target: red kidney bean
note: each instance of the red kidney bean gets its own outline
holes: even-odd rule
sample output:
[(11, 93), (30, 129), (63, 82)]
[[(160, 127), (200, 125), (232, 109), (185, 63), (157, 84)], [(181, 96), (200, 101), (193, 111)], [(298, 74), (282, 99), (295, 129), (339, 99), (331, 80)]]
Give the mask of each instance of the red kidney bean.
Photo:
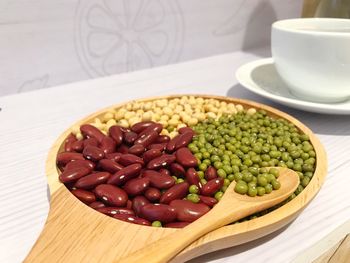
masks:
[(86, 204), (90, 204), (96, 201), (96, 197), (95, 197), (94, 193), (91, 192), (86, 190), (80, 189), (76, 189), (71, 191), (71, 193), (75, 196), (81, 201)]
[(145, 147), (142, 145), (140, 144), (137, 144), (133, 145), (133, 146), (129, 148), (128, 152), (131, 154), (139, 156), (145, 152)]
[(146, 177), (148, 177), (150, 181), (150, 185), (159, 189), (167, 189), (174, 185), (175, 183), (175, 179), (172, 177), (167, 175), (161, 174), (159, 172), (151, 170), (144, 170), (143, 172), (143, 176)]
[(144, 156), (142, 156), (145, 163), (147, 163), (153, 159), (154, 159), (162, 155), (161, 151), (160, 151), (157, 149), (151, 149), (147, 151), (142, 155)]
[(93, 146), (98, 147), (99, 143), (97, 139), (92, 137), (90, 138), (86, 138), (88, 139), (83, 140), (83, 146), (84, 148), (88, 146)]
[(141, 207), (140, 212), (141, 212), (141, 216), (147, 220), (152, 221), (150, 222), (156, 221), (160, 221), (163, 223), (169, 223), (175, 221), (176, 219), (177, 214), (176, 213), (175, 208), (172, 207), (168, 205), (162, 204), (151, 204), (151, 203), (145, 205)]
[(218, 177), (217, 172), (217, 171), (213, 166), (209, 166), (206, 170), (205, 173), (205, 179), (208, 181), (214, 179)]
[(199, 187), (200, 189), (202, 186), (200, 182), (200, 179), (195, 169), (193, 168), (189, 168), (186, 172), (186, 181), (191, 185), (195, 185)]
[(143, 159), (133, 154), (123, 154), (120, 158), (118, 162), (123, 165), (126, 166), (137, 163), (143, 165), (144, 165), (144, 163)]
[(144, 205), (149, 203), (149, 201), (146, 197), (139, 195), (141, 196), (136, 196), (132, 201), (132, 208), (135, 213), (135, 214), (139, 216), (141, 207), (144, 206)]
[(150, 183), (150, 182), (149, 178), (145, 177), (143, 178), (138, 178), (132, 179), (126, 182), (123, 188), (127, 193), (128, 195), (133, 196), (139, 195), (143, 193), (148, 187)]
[(106, 182), (111, 175), (110, 173), (106, 172), (97, 172), (85, 176), (81, 178), (75, 183), (74, 187), (78, 188), (87, 189), (91, 189), (100, 184), (102, 184)]
[(159, 123), (155, 123), (151, 125), (145, 129), (140, 133), (139, 132), (138, 139), (140, 139), (151, 132), (151, 131), (155, 131), (158, 135), (163, 129), (163, 125)]
[(164, 143), (155, 143), (157, 144), (152, 144), (148, 146), (148, 149), (157, 149), (161, 151), (162, 152), (166, 149), (166, 145), (168, 144)]
[(185, 147), (190, 143), (193, 137), (193, 133), (191, 132), (185, 132), (187, 133), (180, 134), (179, 138), (176, 142), (175, 146), (175, 150), (176, 150), (180, 148)]
[(72, 147), (72, 143), (78, 140), (76, 138), (72, 133), (70, 134), (69, 134), (65, 141), (64, 146), (65, 152), (70, 152), (74, 151)]
[(125, 167), (111, 176), (107, 182), (108, 184), (121, 185), (125, 183), (129, 180), (139, 175), (142, 167), (141, 164), (135, 163), (137, 164), (128, 165), (130, 166)]
[(166, 150), (167, 152), (172, 153), (174, 151), (175, 151), (176, 144), (180, 137), (180, 135), (178, 135), (176, 136), (167, 143)]
[(80, 130), (84, 137), (91, 137), (97, 139), (98, 143), (99, 141), (100, 143), (105, 136), (100, 130), (92, 125), (88, 124), (84, 124), (80, 126)]
[(103, 150), (97, 147), (88, 145), (90, 146), (85, 147), (83, 153), (84, 157), (89, 160), (96, 162), (104, 158), (104, 154)]
[(71, 191), (71, 190), (75, 190), (76, 188), (74, 186), (74, 182), (70, 182), (68, 183), (64, 183), (64, 185), (65, 185), (67, 189)]
[(116, 151), (116, 143), (111, 137), (105, 136), (102, 140), (100, 144), (99, 148), (101, 148), (105, 154), (107, 154), (112, 153)]
[(183, 228), (190, 224), (189, 222), (173, 222), (171, 223), (165, 224), (164, 226), (168, 228)]
[(83, 140), (79, 140), (79, 141), (72, 142), (71, 145), (71, 149), (76, 152), (82, 152), (84, 148), (84, 142)]
[(170, 170), (172, 174), (173, 175), (177, 177), (184, 177), (186, 171), (185, 170), (180, 164), (176, 163), (172, 163), (170, 166)]
[(137, 133), (129, 131), (130, 132), (126, 132), (124, 135), (124, 139), (125, 143), (129, 144), (130, 145), (134, 144), (134, 143), (136, 140), (138, 136)]
[(204, 185), (202, 187), (200, 190), (201, 194), (206, 196), (210, 196), (214, 194), (223, 186), (224, 181), (221, 177), (217, 177), (219, 178), (213, 179), (209, 181)]
[(194, 167), (198, 165), (198, 161), (188, 148), (181, 148), (176, 151), (176, 159), (178, 163), (185, 167)]
[(96, 202), (92, 202), (89, 206), (94, 209), (105, 207), (105, 204), (99, 201), (94, 201)]
[[(87, 124), (83, 129), (84, 140), (78, 141), (73, 134), (66, 139), (67, 149), (73, 151), (63, 153), (57, 156), (57, 162), (60, 167), (65, 167), (64, 171), (60, 176), (60, 181), (63, 174), (62, 182), (74, 192), (83, 201), (98, 211), (124, 221), (148, 225), (153, 221), (159, 220), (167, 227), (184, 227), (204, 214), (218, 202), (212, 196), (223, 186), (223, 178), (217, 178), (216, 169), (210, 166), (205, 173), (206, 185), (202, 186), (198, 175), (193, 167), (198, 166), (198, 160), (186, 147), (191, 141), (195, 133), (191, 128), (186, 127), (179, 129), (179, 135), (172, 139), (168, 136), (159, 134), (163, 128), (162, 124), (151, 122), (136, 123), (131, 129), (115, 126), (110, 128), (109, 137), (100, 132), (96, 132), (96, 127)], [(200, 189), (200, 203), (195, 204), (187, 200), (181, 200), (186, 196), (190, 185), (197, 185)], [(178, 177), (186, 177), (186, 182), (175, 184), (175, 180), (171, 175)], [(98, 164), (97, 169), (103, 171), (94, 171), (97, 160)], [(164, 154), (163, 151), (172, 152), (176, 151), (172, 154)], [(146, 162), (148, 169), (141, 169)], [(158, 202), (162, 204), (153, 204), (149, 202)], [(132, 201), (127, 198), (135, 196)], [(85, 191), (94, 188), (93, 192)], [(163, 194), (160, 190), (166, 190)], [(97, 198), (103, 202), (96, 201)], [(79, 151), (84, 153), (79, 155)]]
[(148, 220), (131, 215), (123, 214), (117, 214), (113, 216), (114, 218), (131, 223), (142, 225), (150, 226), (151, 224)]
[(170, 204), (170, 206), (174, 208), (176, 212), (178, 221), (187, 222), (192, 222), (202, 216), (210, 210), (209, 206), (206, 205), (201, 203), (194, 203), (190, 201), (186, 200), (173, 200)]
[(170, 137), (166, 135), (159, 135), (156, 141), (156, 143), (168, 143), (170, 141)]
[(209, 206), (209, 207), (213, 207), (217, 202), (217, 199), (216, 199), (212, 197), (207, 196), (199, 195), (200, 201), (205, 204)]
[(123, 132), (121, 127), (116, 125), (109, 127), (109, 136), (116, 142), (116, 146), (118, 146), (122, 143), (123, 139)]
[(191, 132), (194, 136), (195, 134), (195, 133), (193, 129), (189, 127), (183, 127), (178, 130), (178, 132), (181, 134), (185, 134), (183, 133)]
[(148, 133), (144, 134), (142, 137), (138, 137), (136, 141), (134, 143), (135, 145), (140, 144), (146, 147), (150, 145), (155, 142), (158, 136), (158, 134), (157, 132), (152, 130)]
[(158, 171), (158, 172), (165, 176), (171, 176), (171, 174), (169, 170), (164, 168), (163, 168)]
[(98, 162), (99, 169), (100, 168), (110, 173), (115, 173), (119, 171), (125, 167), (121, 165), (120, 164), (113, 161), (109, 159), (103, 159)]
[(148, 188), (145, 192), (144, 195), (149, 201), (153, 202), (157, 202), (161, 198), (161, 194), (160, 190), (156, 189), (158, 188), (153, 188), (152, 187)]
[(126, 208), (116, 207), (104, 207), (100, 208), (97, 208), (96, 210), (104, 214), (111, 216), (118, 214), (135, 215), (134, 211), (131, 210)]
[(110, 153), (105, 155), (106, 159), (109, 159), (115, 162), (118, 162), (122, 154), (123, 153), (116, 152), (114, 153)]
[(80, 153), (68, 152), (61, 152), (63, 153), (58, 153), (56, 161), (57, 161), (57, 164), (61, 165), (65, 165), (70, 162), (76, 160), (85, 160), (84, 156)]
[(128, 128), (120, 126), (120, 130), (121, 129), (123, 133), (129, 132), (132, 131)]
[(101, 184), (96, 187), (94, 191), (96, 195), (100, 200), (108, 205), (119, 207), (123, 207), (127, 204), (128, 196), (124, 190), (120, 188), (113, 185), (107, 184)]
[(141, 122), (134, 124), (131, 128), (131, 130), (136, 133), (139, 133), (146, 129), (148, 127), (154, 124), (154, 122), (152, 121), (143, 121), (145, 122)]
[(59, 176), (59, 180), (63, 183), (68, 183), (73, 182), (86, 175), (90, 173), (91, 172), (90, 168), (84, 167), (85, 166), (81, 166), (79, 167), (75, 167), (68, 169), (64, 170)]
[(188, 191), (189, 185), (187, 182), (181, 182), (183, 183), (176, 184), (170, 188), (165, 192), (162, 195), (159, 202), (161, 203), (168, 204), (172, 201), (176, 199), (181, 199), (185, 197), (186, 197)]
[(117, 149), (116, 151), (123, 154), (127, 154), (128, 152), (129, 147), (127, 145), (123, 144), (121, 144)]
[(127, 210), (128, 209), (132, 209), (132, 202), (129, 198), (126, 205)]
[(87, 160), (75, 160), (68, 163), (67, 164), (64, 169), (64, 170), (68, 170), (72, 168), (81, 167), (85, 167), (89, 169), (91, 170), (89, 171), (93, 171), (95, 167), (96, 166), (94, 162)]
[(165, 154), (152, 160), (147, 164), (147, 168), (150, 169), (158, 169), (163, 168), (169, 165), (174, 162), (176, 158), (174, 155)]

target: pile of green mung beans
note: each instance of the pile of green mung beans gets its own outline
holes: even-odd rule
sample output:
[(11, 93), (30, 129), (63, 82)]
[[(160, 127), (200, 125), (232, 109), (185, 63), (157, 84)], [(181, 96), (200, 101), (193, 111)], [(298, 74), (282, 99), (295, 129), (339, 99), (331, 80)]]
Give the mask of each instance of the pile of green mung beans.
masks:
[(224, 178), (224, 185), (219, 192), (216, 193), (215, 198), (219, 200), (232, 180), (236, 181), (235, 191), (242, 194), (246, 194), (250, 196), (262, 195), (270, 193), (274, 189), (280, 188), (279, 182), (275, 179), (278, 177), (278, 170), (273, 168), (268, 169), (265, 167), (287, 167), (297, 172), (300, 178), (300, 184), (288, 201), (292, 199), (302, 191), (309, 183), (314, 173), (316, 162), (316, 154), (308, 136), (300, 132), (295, 125), (282, 118), (273, 118), (267, 115), (266, 111), (260, 110), (253, 114), (249, 114), (245, 111), (240, 112), (233, 115), (226, 115), (221, 117), (217, 120), (213, 119), (208, 119), (192, 127), (196, 131), (196, 135), (193, 140), (188, 146), (191, 151), (199, 159), (198, 173), (203, 184), (207, 183), (205, 182), (204, 173), (208, 166), (216, 167), (218, 176)]

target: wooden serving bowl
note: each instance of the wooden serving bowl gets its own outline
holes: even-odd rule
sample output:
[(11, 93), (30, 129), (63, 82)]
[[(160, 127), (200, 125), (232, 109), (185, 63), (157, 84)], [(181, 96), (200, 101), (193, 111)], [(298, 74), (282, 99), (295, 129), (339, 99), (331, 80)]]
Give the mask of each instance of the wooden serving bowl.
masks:
[[(169, 228), (157, 228), (133, 224), (114, 219), (94, 210), (77, 199), (58, 179), (59, 172), (56, 166), (56, 157), (58, 152), (62, 151), (65, 138), (72, 132), (70, 127), (56, 141), (49, 153), (46, 165), (46, 171), (51, 194), (50, 211), (43, 231), (24, 262), (45, 262), (49, 259), (53, 262), (117, 262), (121, 258), (138, 249), (167, 235), (180, 230)], [(297, 216), (314, 197), (319, 190), (325, 178), (327, 170), (327, 162), (325, 150), (317, 138), (310, 129), (294, 118), (287, 114), (268, 106), (246, 100), (218, 96), (192, 95), (196, 97), (212, 98), (223, 101), (242, 105), (246, 108), (252, 107), (265, 110), (270, 116), (283, 118), (291, 122), (301, 131), (309, 136), (316, 153), (316, 167), (314, 175), (307, 187), (294, 199), (277, 209), (263, 216), (247, 221), (226, 226), (209, 233), (192, 244), (175, 257), (171, 262), (183, 262), (203, 254), (238, 245), (267, 235), (281, 228), (294, 220)], [(126, 105), (124, 103), (106, 108), (88, 116), (74, 125), (80, 125), (91, 122), (97, 117), (101, 117), (106, 111)], [(182, 94), (173, 96), (157, 97), (139, 100), (143, 102), (165, 98), (170, 99), (183, 96)]]

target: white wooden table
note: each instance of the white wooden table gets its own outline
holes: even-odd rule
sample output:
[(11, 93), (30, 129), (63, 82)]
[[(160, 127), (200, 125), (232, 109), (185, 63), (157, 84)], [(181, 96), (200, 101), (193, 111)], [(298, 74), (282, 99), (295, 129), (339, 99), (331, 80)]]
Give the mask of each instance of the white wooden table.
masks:
[(234, 75), (235, 71), (241, 64), (257, 59), (255, 55), (237, 52), (198, 60), (99, 79), (82, 82), (5, 97), (0, 97), (0, 186), (0, 262), (22, 262), (41, 231), (49, 209), (48, 194), (44, 169), (46, 157), (50, 147), (62, 131), (81, 118), (101, 108), (127, 100), (149, 96), (182, 93), (196, 93), (224, 95), (249, 99), (272, 105), (298, 118), (313, 130), (319, 137), (327, 150), (329, 161), (329, 174), (323, 187), (318, 195), (293, 223), (281, 230), (268, 236), (250, 243), (203, 256), (193, 262), (284, 262), (291, 262), (304, 250), (321, 239), (350, 217), (350, 176), (350, 116), (327, 116), (294, 110), (270, 102), (247, 91), (236, 82)]

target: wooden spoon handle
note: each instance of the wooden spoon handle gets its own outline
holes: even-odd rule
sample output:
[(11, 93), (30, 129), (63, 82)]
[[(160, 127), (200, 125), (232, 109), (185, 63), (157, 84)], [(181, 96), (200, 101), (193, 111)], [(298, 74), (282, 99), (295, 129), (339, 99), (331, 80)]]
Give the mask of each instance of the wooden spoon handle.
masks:
[(120, 263), (159, 262), (167, 262), (175, 256), (186, 247), (205, 234), (220, 227), (245, 217), (251, 213), (251, 208), (246, 206), (246, 207), (239, 205), (233, 206), (229, 214), (227, 211), (227, 205), (220, 206), (220, 202), (215, 208), (210, 211), (204, 216), (198, 219), (186, 227), (170, 235), (142, 248), (134, 253), (118, 262)]
[(167, 262), (187, 246), (205, 234), (211, 231), (238, 220), (256, 212), (261, 211), (279, 203), (286, 199), (289, 195), (293, 193), (299, 184), (299, 177), (294, 171), (283, 168), (279, 168), (283, 171), (278, 179), (283, 182), (283, 186), (277, 191), (263, 197), (253, 197), (243, 196), (234, 192), (233, 188), (235, 184), (230, 184), (220, 202), (215, 207), (202, 217), (198, 219), (185, 228), (142, 248), (119, 262), (126, 263), (151, 262)]

